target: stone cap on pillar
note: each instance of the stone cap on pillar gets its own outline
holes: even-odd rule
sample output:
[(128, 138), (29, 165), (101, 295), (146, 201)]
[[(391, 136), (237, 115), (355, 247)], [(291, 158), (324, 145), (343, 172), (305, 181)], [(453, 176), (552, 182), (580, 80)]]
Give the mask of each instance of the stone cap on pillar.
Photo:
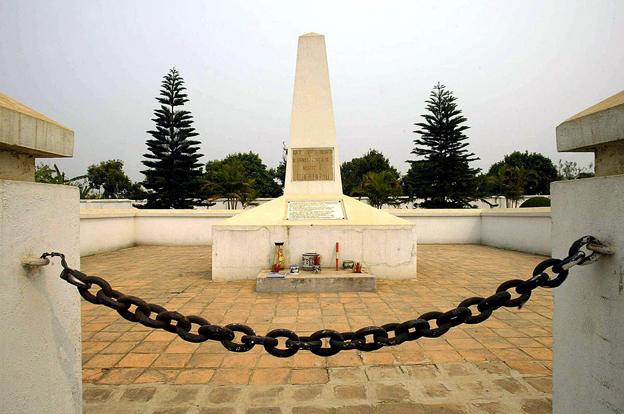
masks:
[(624, 90), (582, 111), (563, 122), (556, 129), (557, 149), (561, 152), (594, 152), (596, 156), (596, 175), (611, 175), (624, 173), (624, 155), (622, 151), (624, 147)]
[(73, 156), (74, 138), (74, 132), (49, 118), (1, 93), (0, 94), (0, 151), (11, 151), (16, 153), (29, 155), (36, 158), (69, 157)]

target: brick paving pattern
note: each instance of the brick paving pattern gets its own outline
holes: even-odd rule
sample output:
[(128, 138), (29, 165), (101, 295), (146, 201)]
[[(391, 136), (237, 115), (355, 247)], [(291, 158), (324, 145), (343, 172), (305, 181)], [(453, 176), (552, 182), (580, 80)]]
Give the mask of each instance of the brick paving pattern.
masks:
[[(189, 344), (167, 332), (156, 331), (125, 321), (112, 310), (82, 302), (84, 400), (86, 413), (279, 413), (290, 414), (337, 413), (414, 413), (441, 414), (464, 413), (551, 413), (552, 321), (552, 298), (549, 290), (535, 290), (529, 303), (522, 310), (501, 308), (483, 324), (457, 326), (441, 338), (423, 339), (369, 353), (347, 351), (325, 359), (303, 351), (288, 359), (274, 358), (258, 346), (244, 354), (229, 353), (218, 343)], [(186, 314), (199, 314), (214, 323), (244, 322), (262, 334), (280, 326), (306, 335), (324, 327), (341, 331), (411, 319), (429, 310), (448, 310), (466, 297), (491, 295), (500, 282), (512, 278), (527, 278), (535, 265), (544, 257), (474, 245), (420, 245), (418, 253), (418, 280), (394, 281), (379, 280), (377, 293), (255, 293), (255, 281), (217, 282), (210, 281), (211, 249), (205, 246), (143, 246), (82, 258), (82, 271), (107, 278), (114, 288)]]

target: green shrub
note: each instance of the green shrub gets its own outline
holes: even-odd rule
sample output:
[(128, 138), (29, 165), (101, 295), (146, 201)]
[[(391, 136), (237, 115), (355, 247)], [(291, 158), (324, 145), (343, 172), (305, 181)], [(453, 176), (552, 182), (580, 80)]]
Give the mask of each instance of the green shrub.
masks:
[(537, 197), (533, 197), (523, 202), (520, 206), (520, 208), (541, 207), (550, 207), (551, 205), (551, 201), (550, 199), (546, 197), (539, 196)]

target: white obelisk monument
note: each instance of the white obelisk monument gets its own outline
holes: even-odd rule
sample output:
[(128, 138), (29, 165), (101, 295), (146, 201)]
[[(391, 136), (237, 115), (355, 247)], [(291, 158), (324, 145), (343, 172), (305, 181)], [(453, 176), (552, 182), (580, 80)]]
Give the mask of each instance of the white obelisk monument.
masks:
[(342, 195), (342, 188), (336, 139), (336, 133), (324, 36), (314, 33), (308, 33), (299, 38), (290, 132), (290, 136), (284, 195), (311, 194), (321, 194)]
[(335, 266), (335, 244), (340, 242), (341, 258), (362, 262), (370, 272), (381, 278), (416, 278), (416, 238), (414, 224), (349, 197), (343, 195), (328, 67), (324, 35), (309, 33), (299, 37), (284, 195), (269, 202), (241, 213), (213, 227), (213, 263), (212, 276), (214, 280), (246, 279), (255, 278), (261, 270), (270, 267), (274, 241), (284, 241), (289, 263), (299, 263), (302, 253), (316, 252), (321, 254), (323, 267)]

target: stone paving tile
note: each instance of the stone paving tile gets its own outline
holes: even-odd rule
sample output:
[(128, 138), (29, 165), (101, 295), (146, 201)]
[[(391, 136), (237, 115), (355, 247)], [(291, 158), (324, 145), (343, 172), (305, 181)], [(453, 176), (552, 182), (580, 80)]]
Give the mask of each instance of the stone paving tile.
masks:
[[(538, 289), (523, 310), (501, 308), (482, 324), (457, 326), (441, 338), (420, 340), (368, 353), (346, 352), (324, 359), (303, 351), (288, 359), (273, 358), (258, 347), (245, 354), (231, 354), (218, 343), (190, 344), (169, 333), (157, 331), (128, 322), (109, 309), (82, 302), (84, 400), (86, 412), (257, 413), (376, 413), (380, 412), (439, 413), (545, 413), (551, 411), (552, 328), (552, 292)], [(469, 296), (486, 296), (494, 292), (499, 283), (510, 278), (526, 278), (543, 257), (473, 245), (420, 245), (418, 253), (418, 280), (378, 281), (378, 292), (256, 294), (253, 281), (215, 282), (210, 281), (211, 249), (205, 246), (142, 246), (82, 258), (82, 271), (104, 277), (118, 290), (187, 314), (196, 314), (218, 324), (238, 322), (251, 325), (259, 334), (281, 326), (307, 335), (319, 329), (354, 330), (364, 326), (409, 320), (429, 310), (447, 310)]]

